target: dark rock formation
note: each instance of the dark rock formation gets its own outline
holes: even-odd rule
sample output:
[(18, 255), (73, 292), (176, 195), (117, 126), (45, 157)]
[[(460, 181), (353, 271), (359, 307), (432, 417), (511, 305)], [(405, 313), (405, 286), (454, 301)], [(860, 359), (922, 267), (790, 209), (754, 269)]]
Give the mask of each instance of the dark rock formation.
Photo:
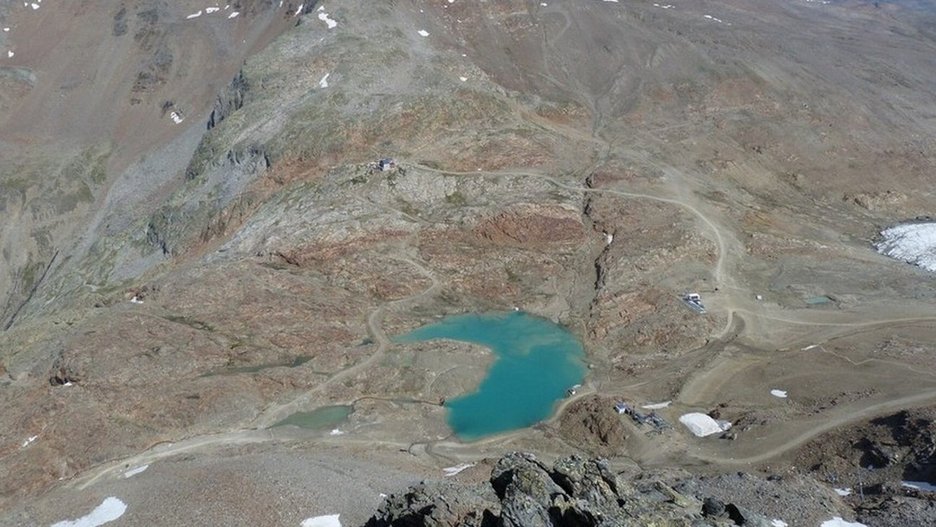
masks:
[(662, 481), (644, 480), (637, 483), (625, 480), (613, 472), (604, 459), (586, 459), (576, 456), (560, 459), (550, 469), (531, 454), (511, 453), (496, 461), (488, 485), (462, 485), (451, 482), (423, 482), (398, 495), (391, 495), (366, 525), (370, 527), (412, 527), (433, 526), (574, 527), (668, 525), (693, 526), (769, 525), (767, 518), (733, 504), (681, 494)]
[(242, 69), (232, 80), (228, 87), (222, 93), (218, 95), (208, 121), (206, 129), (211, 130), (232, 113), (243, 107), (246, 95), (250, 88), (249, 83)]
[(703, 506), (702, 511), (704, 516), (719, 516), (725, 512), (725, 505), (719, 500), (712, 497), (708, 497), (703, 500)]

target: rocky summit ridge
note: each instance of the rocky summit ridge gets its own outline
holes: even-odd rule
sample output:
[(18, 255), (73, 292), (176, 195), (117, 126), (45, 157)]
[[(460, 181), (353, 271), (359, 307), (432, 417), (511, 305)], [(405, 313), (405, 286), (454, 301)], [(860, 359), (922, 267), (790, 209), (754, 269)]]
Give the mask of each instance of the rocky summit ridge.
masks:
[(496, 461), (487, 482), (471, 485), (447, 482), (420, 483), (401, 493), (389, 496), (378, 512), (366, 523), (367, 527), (439, 527), (443, 526), (514, 527), (682, 526), (732, 526), (771, 527), (771, 522), (763, 515), (711, 497), (702, 497), (678, 491), (661, 479), (653, 478), (635, 482), (616, 474), (605, 459), (574, 456), (558, 459), (551, 467), (538, 460), (534, 454), (513, 452)]

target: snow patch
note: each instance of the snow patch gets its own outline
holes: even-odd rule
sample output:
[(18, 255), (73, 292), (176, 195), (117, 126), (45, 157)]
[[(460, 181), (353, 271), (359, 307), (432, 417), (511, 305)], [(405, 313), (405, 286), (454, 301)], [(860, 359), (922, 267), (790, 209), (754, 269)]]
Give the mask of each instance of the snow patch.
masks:
[(867, 527), (866, 525), (856, 522), (849, 522), (842, 519), (841, 517), (835, 516), (830, 520), (824, 521), (819, 527)]
[(430, 35), (428, 31), (421, 29), (417, 31), (418, 34), (423, 37), (427, 37)]
[(458, 465), (451, 467), (443, 468), (444, 475), (447, 477), (451, 477), (456, 475), (465, 470), (476, 465), (473, 463), (466, 463)]
[(787, 523), (779, 519), (772, 519), (770, 522), (771, 527), (788, 527)]
[(220, 8), (216, 7), (209, 7), (205, 9), (205, 13), (208, 14), (210, 14), (216, 12), (220, 10)]
[(770, 394), (776, 397), (781, 398), (787, 398), (787, 391), (783, 390), (776, 389), (772, 389), (771, 391), (770, 389)]
[(663, 9), (671, 9), (675, 7), (675, 6), (671, 4), (667, 4), (663, 5), (656, 3), (654, 3), (653, 6), (656, 7)]
[(643, 409), (654, 410), (666, 408), (670, 406), (672, 401), (664, 401), (666, 402), (655, 403), (647, 404), (640, 407)]
[(295, 17), (300, 15), (304, 6), (304, 4), (299, 4), (299, 5), (295, 12), (293, 16)]
[(22, 443), (21, 448), (24, 448), (28, 446), (38, 438), (38, 435), (34, 435), (29, 437)]
[(326, 73), (320, 80), (318, 84), (319, 84), (320, 88), (327, 88), (329, 85), (327, 81), (328, 77), (329, 77), (330, 73)]
[(706, 414), (698, 413), (689, 413), (681, 416), (678, 420), (687, 427), (689, 431), (698, 437), (703, 437), (714, 434), (719, 433), (724, 431), (721, 425), (715, 420)]
[(339, 429), (334, 429), (330, 431), (329, 435), (333, 436), (337, 436), (342, 435), (346, 432), (344, 432)]
[(321, 7), (318, 16), (317, 14), (318, 19), (326, 23), (328, 29), (332, 29), (337, 26), (337, 22), (329, 17), (329, 13), (321, 12)]
[(75, 520), (65, 520), (54, 524), (50, 527), (96, 527), (115, 520), (122, 516), (127, 508), (126, 504), (117, 498), (113, 497), (108, 497), (97, 507), (89, 514)]
[(915, 223), (894, 226), (881, 232), (882, 240), (876, 243), (875, 247), (878, 252), (885, 255), (923, 268), (929, 271), (936, 271), (936, 223)]
[(240, 13), (237, 11), (233, 11), (228, 17), (228, 19), (231, 19), (237, 17)]
[(302, 521), (301, 527), (342, 527), (339, 518), (340, 514), (333, 515), (326, 515), (308, 518)]
[(902, 481), (901, 484), (903, 487), (929, 492), (936, 492), (936, 485), (927, 482), (915, 481)]
[(843, 497), (848, 496), (852, 494), (852, 489), (850, 488), (836, 488), (832, 489), (834, 490), (836, 494)]
[(141, 473), (148, 469), (149, 465), (143, 465), (129, 470), (124, 473), (124, 478), (129, 478), (136, 475)]
[(7, 54), (8, 58), (11, 58), (16, 54), (11, 50), (7, 52)]
[(186, 19), (193, 19), (201, 16), (202, 15), (202, 11), (200, 10), (197, 12), (186, 16)]

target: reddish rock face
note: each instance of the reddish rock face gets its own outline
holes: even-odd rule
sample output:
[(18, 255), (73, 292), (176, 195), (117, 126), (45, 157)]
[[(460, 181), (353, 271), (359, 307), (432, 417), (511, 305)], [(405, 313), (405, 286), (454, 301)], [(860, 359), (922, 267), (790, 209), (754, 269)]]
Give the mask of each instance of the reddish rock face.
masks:
[(563, 414), (559, 422), (559, 432), (565, 440), (577, 445), (593, 455), (606, 456), (617, 456), (625, 453), (625, 442), (628, 435), (621, 416), (614, 410), (615, 401), (611, 397), (589, 396), (571, 404)]
[(499, 213), (493, 217), (483, 220), (473, 230), (476, 236), (486, 242), (496, 246), (507, 246), (519, 248), (535, 249), (576, 244), (580, 244), (584, 241), (586, 232), (581, 216), (581, 212), (570, 207), (529, 204), (519, 204), (507, 210)]

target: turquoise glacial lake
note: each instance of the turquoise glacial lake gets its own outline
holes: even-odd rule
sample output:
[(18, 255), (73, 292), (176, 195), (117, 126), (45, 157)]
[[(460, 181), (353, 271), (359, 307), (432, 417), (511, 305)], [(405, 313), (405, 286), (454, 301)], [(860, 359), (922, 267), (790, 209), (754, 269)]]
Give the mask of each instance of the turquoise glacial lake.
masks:
[(395, 339), (402, 343), (444, 339), (461, 341), (482, 345), (492, 350), (496, 357), (487, 374), (476, 391), (446, 401), (448, 424), (460, 439), (471, 441), (486, 436), (530, 426), (549, 417), (552, 413), (557, 401), (564, 397), (570, 387), (581, 382), (585, 375), (584, 351), (580, 341), (568, 330), (547, 320), (522, 312), (459, 315), (445, 318), (439, 322), (419, 328)]

